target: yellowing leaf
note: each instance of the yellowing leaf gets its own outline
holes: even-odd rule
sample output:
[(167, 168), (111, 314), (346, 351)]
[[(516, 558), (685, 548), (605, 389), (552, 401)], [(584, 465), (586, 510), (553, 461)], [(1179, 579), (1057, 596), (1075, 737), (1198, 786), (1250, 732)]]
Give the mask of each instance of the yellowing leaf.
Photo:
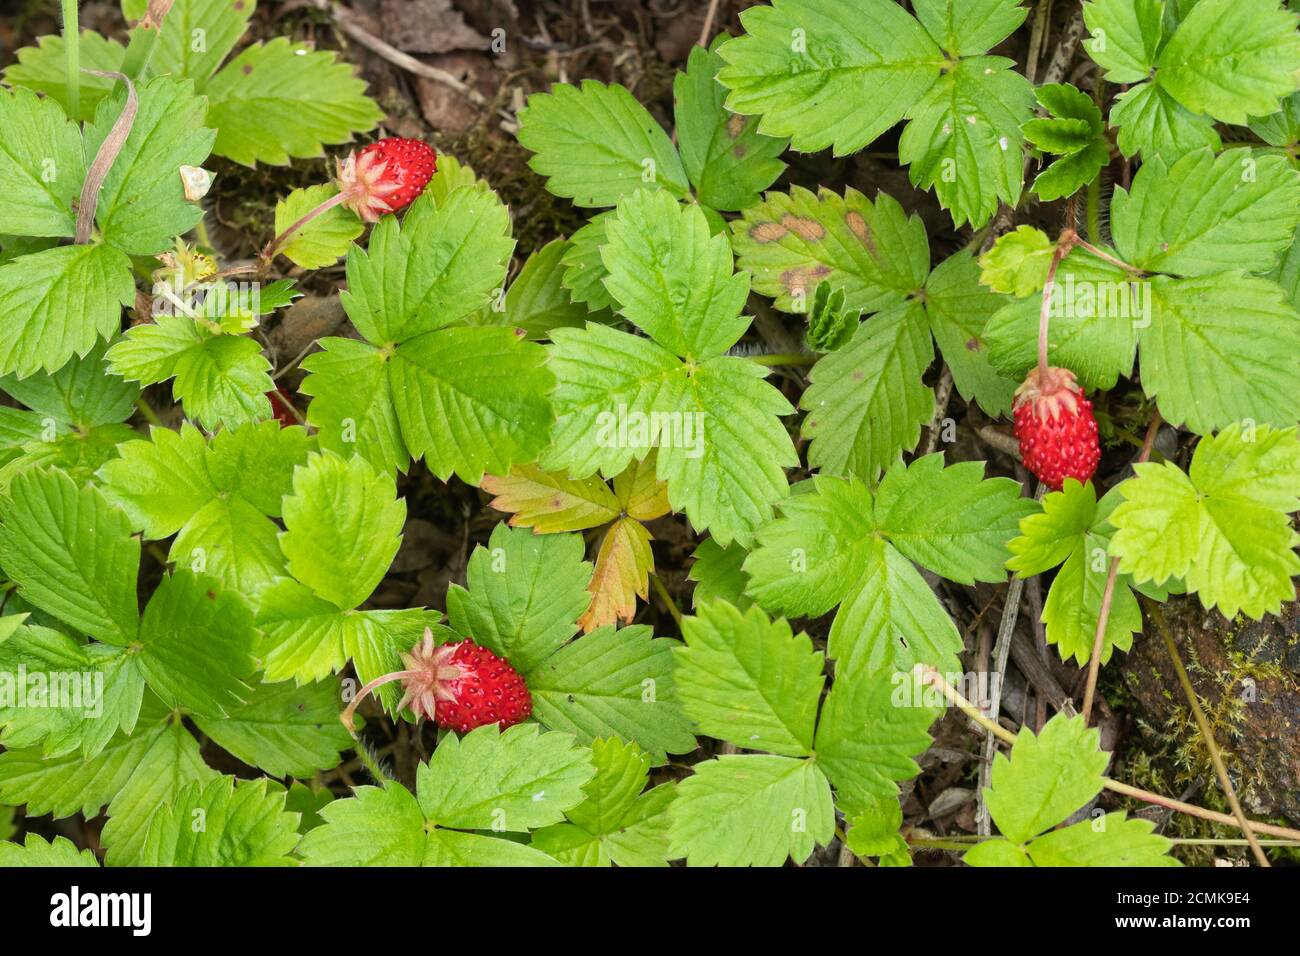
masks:
[(512, 527), (531, 527), (537, 533), (570, 532), (598, 527), (618, 517), (621, 509), (620, 502), (597, 475), (577, 480), (568, 478), (563, 472), (548, 472), (533, 464), (515, 466), (507, 476), (484, 475), (479, 487), (496, 496), (489, 504), (496, 510), (512, 514), (509, 523)]
[(637, 597), (646, 599), (648, 592), (648, 575), (654, 564), (649, 533), (640, 522), (623, 516), (610, 527), (599, 549), (589, 589), (593, 596), (591, 604), (580, 620), (584, 633), (617, 621), (630, 622), (635, 614)]
[(653, 450), (642, 461), (634, 462), (614, 479), (614, 492), (622, 511), (631, 517), (641, 521), (653, 520), (666, 514), (671, 510), (668, 498), (666, 483), (656, 480), (656, 454)]

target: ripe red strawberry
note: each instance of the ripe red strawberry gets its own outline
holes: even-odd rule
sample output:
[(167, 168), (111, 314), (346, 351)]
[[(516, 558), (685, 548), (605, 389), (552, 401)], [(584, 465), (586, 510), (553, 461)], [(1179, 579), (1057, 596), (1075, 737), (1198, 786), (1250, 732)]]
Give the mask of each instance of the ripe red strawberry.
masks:
[(404, 209), (420, 195), (437, 169), (435, 150), (423, 141), (390, 136), (371, 144), (339, 161), (337, 165), (337, 180), (342, 198), (341, 203), (367, 222), (377, 221), (383, 214)]
[(531, 712), (532, 700), (522, 676), (505, 660), (469, 639), (435, 646), (431, 629), (426, 628), (422, 640), (407, 654), (401, 655), (405, 669), (376, 679), (364, 686), (343, 714), (343, 722), (351, 729), (352, 715), (360, 701), (382, 683), (401, 679), (405, 691), (397, 710), (411, 708), (417, 716), (434, 720), (439, 725), (463, 733), (488, 724), (498, 724), (502, 730), (525, 719)]
[(1049, 366), (1044, 377), (1035, 367), (1016, 391), (1014, 410), (1015, 432), (1025, 466), (1052, 490), (1060, 490), (1067, 476), (1085, 483), (1094, 474), (1100, 458), (1097, 426), (1091, 405), (1069, 370)]

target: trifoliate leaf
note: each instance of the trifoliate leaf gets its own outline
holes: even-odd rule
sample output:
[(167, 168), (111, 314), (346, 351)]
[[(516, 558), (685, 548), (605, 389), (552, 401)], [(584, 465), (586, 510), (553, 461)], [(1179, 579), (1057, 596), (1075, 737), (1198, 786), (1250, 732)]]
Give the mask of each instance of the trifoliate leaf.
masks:
[[(184, 186), (178, 171), (181, 165), (201, 166), (210, 153), (216, 133), (205, 126), (205, 101), (194, 93), (193, 84), (158, 76), (138, 86), (138, 111), (128, 136), (104, 180), (96, 208), (96, 222), (105, 241), (131, 255), (152, 255), (170, 247), (175, 237), (190, 230), (202, 216), (201, 206), (185, 198)], [(93, 157), (123, 110), (127, 93), (121, 89), (98, 106), (94, 122), (86, 127), (84, 154)]]
[(858, 857), (879, 857), (882, 866), (891, 865), (908, 866), (911, 862), (909, 847), (899, 832), (902, 825), (902, 811), (897, 797), (873, 798), (865, 801), (865, 808), (850, 818), (845, 844)]
[(1156, 399), (1164, 418), (1202, 435), (1245, 420), (1285, 427), (1300, 420), (1300, 394), (1294, 386), (1300, 367), (1300, 316), (1275, 282), (1237, 272), (1228, 272), (1196, 278), (1176, 279), (1160, 276), (1151, 279), (1151, 323), (1140, 332), (1142, 384), (1146, 393)]
[(1197, 592), (1206, 609), (1218, 607), (1229, 620), (1240, 611), (1257, 620), (1266, 612), (1278, 614), (1281, 602), (1295, 599), (1294, 575), (1300, 573), (1300, 559), (1293, 549), (1297, 542), (1288, 514), (1300, 509), (1300, 440), (1295, 429), (1233, 425), (1216, 435), (1201, 439), (1186, 475), (1170, 462), (1137, 464), (1137, 476), (1118, 486), (1125, 500), (1113, 512), (1109, 521), (1118, 529), (1111, 541), (1111, 552), (1120, 558), (1120, 568), (1140, 584), (1151, 580), (1158, 585), (1172, 577), (1182, 579), (1189, 590)]
[(932, 741), (927, 731), (939, 712), (914, 700), (901, 705), (896, 701), (897, 683), (893, 670), (889, 667), (870, 671), (849, 672), (840, 668), (823, 706), (815, 737), (815, 760), (835, 788), (838, 806), (848, 814), (872, 806), (878, 799), (896, 802), (897, 782), (913, 778), (921, 771), (914, 758), (924, 752)]
[(1047, 201), (1072, 195), (1085, 185), (1093, 181), (1110, 159), (1109, 147), (1104, 135), (1104, 125), (1100, 110), (1090, 96), (1068, 84), (1048, 84), (1034, 91), (1040, 105), (1050, 113), (1050, 118), (1034, 119), (1024, 124), (1023, 133), (1032, 144), (1044, 152), (1058, 154), (1060, 158), (1046, 166), (1036, 179), (1033, 188), (1041, 200)]
[(682, 628), (685, 646), (676, 650), (676, 681), (679, 700), (702, 733), (731, 742), (739, 747), (795, 757), (808, 755), (812, 752), (814, 722), (824, 680), (822, 654), (814, 651), (807, 634), (795, 634), (783, 619), (772, 621), (756, 606), (743, 614), (721, 601), (699, 607), (696, 616), (683, 619)]
[(1300, 174), (1281, 157), (1238, 147), (1215, 156), (1208, 148), (1188, 154), (1172, 164), (1148, 157), (1134, 177), (1130, 190), (1116, 189), (1112, 202), (1111, 220), (1116, 246), (1122, 259), (1148, 270), (1195, 276), (1236, 269), (1261, 273), (1273, 267), (1277, 254), (1289, 245), (1300, 214)]
[(0, 126), (5, 129), (4, 143), (0, 145), (0, 233), (34, 236), (65, 237), (75, 234), (75, 215), (72, 203), (80, 195), (86, 164), (78, 128), (51, 99), (39, 99), (31, 91), (19, 88), (13, 91), (0, 91)]
[(526, 529), (512, 529), (501, 523), (494, 528), (487, 546), (476, 547), (467, 564), (467, 590), (453, 584), (447, 595), (448, 622), (452, 629), (507, 659), (522, 673), (536, 668), (578, 631), (577, 618), (588, 608), (591, 596), (587, 589), (592, 567), (585, 561), (582, 537), (575, 535), (537, 535)]
[(908, 112), (909, 121), (899, 140), (899, 161), (910, 165), (909, 178), (914, 185), (934, 190), (941, 204), (950, 212), (955, 225), (981, 226), (996, 212), (1000, 201), (1015, 206), (1023, 186), (1022, 125), (1032, 117), (1033, 87), (1006, 58), (981, 56), (963, 59), (941, 76)]
[(195, 721), (200, 730), (221, 747), (245, 763), (259, 768), (272, 777), (291, 776), (309, 778), (315, 773), (337, 767), (341, 752), (353, 746), (351, 737), (338, 719), (340, 709), (338, 688), (329, 680), (301, 686), (289, 683), (254, 685), (245, 702), (230, 708), (226, 716), (218, 720), (199, 718)]
[(25, 378), (42, 369), (50, 373), (59, 369), (75, 355), (87, 355), (100, 340), (109, 338), (119, 329), (122, 308), (134, 302), (134, 290), (129, 259), (122, 251), (103, 243), (58, 246), (18, 257), (0, 265), (0, 373)]
[(697, 748), (690, 719), (684, 714), (675, 688), (673, 652), (678, 643), (666, 638), (654, 638), (650, 627), (638, 625), (619, 630), (605, 626), (564, 646), (524, 675), (534, 702), (534, 716), (546, 726), (574, 734), (582, 743), (612, 735), (637, 744), (652, 756), (656, 764), (664, 762), (667, 754), (685, 753)]
[(784, 140), (763, 135), (757, 131), (758, 119), (728, 112), (724, 105), (727, 91), (715, 78), (724, 61), (716, 54), (718, 40), (711, 50), (698, 46), (691, 50), (685, 73), (677, 73), (674, 83), (674, 97), (677, 137), (683, 165), (701, 203), (718, 210), (742, 210), (754, 204), (786, 167), (779, 157), (789, 143)]
[(985, 800), (993, 820), (1002, 834), (1014, 843), (1022, 843), (1060, 823), (1099, 793), (1109, 757), (1099, 747), (1099, 731), (1088, 728), (1085, 718), (1056, 715), (1036, 736), (1025, 728), (1019, 733), (1009, 758), (1001, 753), (995, 754), (989, 789), (985, 791)]
[(674, 197), (685, 198), (690, 187), (678, 155), (665, 131), (625, 87), (584, 80), (580, 88), (567, 84), (555, 84), (548, 93), (533, 94), (520, 114), (519, 142), (535, 154), (528, 163), (535, 172), (547, 178), (547, 188), (556, 195), (572, 199), (577, 207), (596, 208), (615, 205), (623, 195), (644, 188), (663, 188)]
[(730, 248), (724, 237), (711, 235), (704, 216), (697, 207), (684, 207), (664, 192), (638, 191), (620, 202), (616, 216), (606, 224), (607, 241), (600, 251), (609, 275), (604, 281), (621, 314), (665, 348), (690, 361), (705, 360), (722, 354), (740, 338), (751, 321), (740, 314), (750, 290), (747, 273), (734, 273)]
[(981, 285), (979, 264), (972, 254), (964, 250), (953, 254), (937, 266), (926, 281), (924, 292), (925, 313), (933, 336), (951, 373), (956, 390), (967, 402), (974, 400), (990, 416), (1001, 416), (1009, 412), (1017, 382), (994, 368), (990, 361), (988, 344), (983, 340), (988, 320), (1006, 303), (1006, 299)]
[(201, 88), (210, 105), (205, 123), (218, 131), (214, 152), (248, 166), (258, 162), (283, 166), (292, 158), (308, 158), (323, 155), (322, 146), (346, 143), (353, 133), (371, 129), (383, 115), (378, 105), (364, 95), (366, 83), (354, 75), (352, 64), (337, 60), (334, 51), (317, 51), (279, 36), (267, 43), (254, 43), (242, 51)]
[(607, 530), (598, 550), (589, 587), (592, 597), (591, 604), (578, 623), (586, 633), (598, 627), (620, 623), (629, 624), (635, 616), (638, 596), (643, 602), (648, 596), (648, 577), (654, 566), (654, 558), (650, 545), (651, 536), (643, 524), (629, 517), (618, 518)]
[(1184, 155), (1207, 146), (1217, 152), (1223, 145), (1210, 117), (1190, 112), (1160, 86), (1152, 83), (1142, 83), (1119, 95), (1110, 112), (1110, 124), (1119, 127), (1117, 146), (1127, 158), (1140, 154), (1145, 159), (1160, 159), (1171, 165)]
[(741, 566), (749, 553), (739, 545), (724, 547), (711, 538), (705, 538), (696, 548), (693, 555), (694, 561), (688, 573), (689, 580), (696, 582), (692, 597), (692, 606), (697, 608), (716, 600), (723, 600), (744, 613), (754, 602), (746, 593), (750, 581)]
[(861, 312), (880, 311), (900, 304), (923, 285), (929, 269), (929, 251), (925, 227), (917, 216), (908, 216), (896, 200), (882, 192), (874, 203), (852, 188), (842, 197), (824, 189), (818, 195), (796, 186), (788, 193), (769, 193), (764, 202), (748, 209), (732, 224), (732, 240), (740, 268), (753, 274), (753, 291), (774, 298), (776, 308), (789, 312), (806, 312), (813, 291), (823, 281), (846, 292), (845, 308)]
[(69, 476), (56, 470), (32, 470), (16, 476), (0, 506), (0, 566), (28, 600), (83, 633), (122, 647), (136, 640), (139, 622), (136, 588), (141, 546), (133, 536), (126, 514), (109, 503), (94, 486), (77, 486)]
[[(393, 480), (358, 457), (346, 460), (331, 452), (315, 453), (293, 472), (293, 493), (283, 501), (285, 531), (280, 540), (290, 573), (318, 596), (344, 611), (355, 608), (368, 598), (387, 571), (399, 547), (406, 514), (405, 502), (397, 496)], [(334, 543), (328, 548), (321, 548), (324, 540)]]
[[(352, 243), (364, 230), (364, 224), (353, 212), (340, 206), (335, 206), (305, 224), (278, 251), (303, 269), (315, 269), (331, 266), (348, 252)], [(275, 231), (278, 236), (311, 211), (337, 193), (338, 188), (330, 183), (295, 190), (275, 205)]]
[(1296, 76), (1300, 71), (1300, 37), (1297, 33), (1297, 15), (1290, 10), (1281, 8), (1277, 0), (1202, 0), (1191, 9), (1160, 52), (1157, 62), (1156, 82), (1193, 112), (1206, 113), (1223, 122), (1244, 126), (1250, 115), (1265, 115), (1279, 108), (1280, 100), (1295, 91)]
[(463, 736), (446, 734), (427, 764), (421, 764), (417, 770), (418, 803), (427, 819), (447, 828), (521, 832), (562, 821), (564, 813), (584, 800), (583, 787), (595, 772), (590, 749), (575, 746), (571, 735), (555, 732), (540, 732), (536, 724), (523, 724), (501, 731), (495, 726), (480, 727)]
[(676, 797), (669, 809), (671, 857), (685, 857), (689, 866), (781, 866), (788, 857), (801, 864), (817, 845), (827, 845), (834, 834), (835, 821), (830, 788), (825, 776), (812, 760), (755, 754), (725, 756), (694, 765), (694, 774), (678, 784)]
[(271, 787), (267, 779), (238, 781), (223, 775), (204, 784), (192, 783), (179, 790), (153, 817), (136, 863), (149, 866), (198, 867), (290, 866), (294, 862), (288, 855), (299, 842), (298, 814), (285, 811), (285, 790)]
[(923, 383), (922, 375), (933, 359), (933, 348), (924, 310), (919, 301), (913, 300), (861, 322), (849, 344), (823, 357), (814, 367), (800, 405), (808, 411), (801, 433), (811, 441), (808, 452), (809, 465), (827, 474), (856, 475), (872, 481), (904, 451), (914, 449), (920, 438), (922, 425), (932, 418), (934, 410), (933, 391)]
[(895, 124), (933, 86), (946, 62), (942, 50), (915, 18), (889, 0), (776, 0), (772, 5), (749, 8), (740, 18), (747, 34), (723, 44), (717, 51), (726, 64), (718, 74), (719, 81), (731, 91), (725, 105), (736, 113), (761, 116), (759, 130), (767, 135), (789, 137), (794, 150), (813, 153), (831, 146), (837, 157), (858, 151)]
[[(1099, 506), (1091, 482), (1082, 485), (1068, 477), (1062, 491), (1049, 493), (1042, 499), (1042, 511), (1028, 515), (1020, 520), (1020, 536), (1008, 542), (1013, 555), (1006, 565), (1024, 578), (1061, 565), (1052, 583), (1042, 613), (1048, 643), (1055, 644), (1064, 660), (1073, 657), (1080, 666), (1090, 660), (1109, 568), (1108, 543), (1114, 530), (1107, 519), (1115, 501), (1111, 495)], [(1142, 630), (1142, 614), (1130, 587), (1130, 581), (1127, 575), (1117, 578), (1100, 657), (1103, 663), (1109, 661), (1114, 647), (1126, 651), (1131, 647), (1133, 634)]]
[(88, 849), (79, 851), (74, 843), (64, 837), (56, 837), (50, 842), (35, 834), (30, 833), (25, 836), (23, 845), (0, 840), (0, 867), (11, 868), (36, 867), (40, 868), (97, 867), (98, 863), (93, 853)]
[(876, 492), (874, 515), (879, 533), (904, 555), (942, 577), (965, 585), (980, 581), (999, 582), (1005, 579), (1004, 563), (1008, 556), (1007, 541), (1015, 535), (1019, 519), (1035, 509), (1031, 500), (1022, 497), (1020, 483), (1008, 478), (984, 478), (984, 462), (961, 462), (945, 468), (942, 453), (923, 456), (906, 466), (899, 462), (885, 475)]
[(189, 316), (160, 314), (154, 323), (134, 326), (110, 348), (107, 357), (110, 370), (125, 379), (147, 385), (173, 379), (172, 394), (191, 418), (208, 428), (233, 427), (270, 418), (272, 407), (266, 393), (274, 390), (270, 364), (257, 341), (248, 336), (215, 332)]

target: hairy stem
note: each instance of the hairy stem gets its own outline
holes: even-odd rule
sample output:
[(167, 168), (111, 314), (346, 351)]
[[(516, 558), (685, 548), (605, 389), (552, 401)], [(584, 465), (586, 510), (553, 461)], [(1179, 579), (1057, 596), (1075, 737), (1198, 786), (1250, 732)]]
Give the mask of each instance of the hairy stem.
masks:
[(87, 70), (92, 75), (120, 79), (127, 87), (127, 98), (122, 111), (99, 148), (85, 178), (79, 200), (75, 239), (76, 243), (83, 244), (89, 241), (93, 227), (100, 190), (113, 164), (130, 134), (138, 109), (138, 97), (132, 80), (122, 73)]

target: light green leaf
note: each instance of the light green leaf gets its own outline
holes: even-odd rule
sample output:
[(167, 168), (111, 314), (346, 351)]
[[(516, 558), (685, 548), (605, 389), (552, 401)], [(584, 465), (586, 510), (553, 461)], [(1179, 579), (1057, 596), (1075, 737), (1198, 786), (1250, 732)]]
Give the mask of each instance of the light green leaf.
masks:
[(1055, 246), (1051, 239), (1039, 229), (1028, 225), (1023, 225), (999, 237), (979, 259), (981, 282), (996, 292), (1014, 295), (1018, 298), (1028, 297), (1044, 288)]
[(294, 862), (288, 855), (299, 842), (298, 826), (299, 814), (284, 811), (286, 792), (278, 787), (271, 789), (269, 780), (236, 781), (234, 777), (222, 776), (203, 784), (191, 783), (179, 791), (153, 817), (137, 862), (148, 866), (216, 867), (288, 866)]
[(1288, 148), (1300, 141), (1300, 90), (1283, 99), (1281, 110), (1266, 116), (1252, 118), (1249, 124), (1250, 130), (1270, 145), (1281, 148)]
[(422, 866), (427, 846), (424, 816), (414, 796), (398, 783), (390, 781), (382, 787), (365, 786), (356, 788), (354, 798), (333, 801), (322, 809), (321, 814), (326, 822), (305, 835), (299, 847), (299, 853), (309, 866)]
[(28, 833), (22, 845), (0, 840), (0, 867), (11, 868), (35, 867), (42, 868), (98, 867), (95, 855), (88, 849), (80, 850), (66, 837), (56, 837), (50, 842), (35, 834)]
[[(192, 78), (200, 90), (241, 38), (256, 7), (256, 0), (244, 0), (234, 3), (229, 0), (177, 0), (165, 17), (149, 64), (153, 72)], [(133, 20), (144, 14), (147, 4), (144, 0), (130, 0), (131, 11), (124, 2), (123, 7), (128, 20)], [(196, 42), (195, 31), (201, 31), (202, 42)]]
[(123, 422), (132, 415), (139, 390), (106, 370), (105, 361), (106, 343), (100, 343), (83, 357), (75, 356), (55, 372), (20, 379), (12, 375), (0, 379), (0, 389), (42, 417), (77, 431), (89, 431), (105, 425)]
[(563, 258), (564, 272), (563, 283), (576, 302), (584, 303), (589, 310), (596, 312), (613, 307), (613, 301), (603, 283), (607, 273), (600, 251), (606, 240), (605, 224), (616, 215), (613, 209), (594, 216), (573, 234)]
[(593, 80), (583, 80), (581, 88), (566, 84), (555, 84), (548, 93), (533, 94), (520, 114), (519, 142), (535, 154), (528, 163), (535, 172), (547, 178), (547, 188), (556, 195), (572, 199), (577, 207), (596, 208), (615, 205), (623, 196), (646, 187), (662, 188), (677, 198), (685, 198), (690, 188), (679, 157), (666, 133), (625, 87), (616, 84), (608, 86)]
[(1063, 829), (1050, 831), (1031, 841), (1026, 848), (1034, 866), (1103, 867), (1174, 867), (1182, 865), (1169, 852), (1173, 844), (1169, 839), (1153, 832), (1155, 824), (1148, 820), (1128, 817), (1121, 811), (1105, 814), (1101, 819), (1085, 820)]
[(582, 327), (589, 315), (588, 308), (572, 296), (562, 283), (564, 273), (563, 260), (572, 247), (567, 241), (557, 238), (530, 255), (505, 294), (503, 314), (491, 313), (491, 321), (524, 330), (528, 338), (533, 340), (547, 338), (551, 330), (558, 327)]
[(1091, 35), (1083, 44), (1090, 57), (1105, 69), (1105, 79), (1112, 84), (1130, 84), (1148, 79), (1155, 64), (1162, 36), (1165, 0), (1091, 0), (1083, 4), (1083, 17)]
[(986, 52), (1014, 32), (1026, 18), (1027, 11), (1018, 0), (918, 0), (914, 5), (917, 17), (933, 38), (945, 51), (956, 56), (968, 56)]
[(1145, 159), (1160, 159), (1170, 165), (1186, 154), (1208, 146), (1217, 153), (1222, 144), (1214, 123), (1209, 117), (1190, 112), (1160, 86), (1153, 83), (1142, 83), (1119, 95), (1110, 112), (1110, 124), (1119, 128), (1117, 144), (1123, 155), (1130, 157), (1140, 154)]
[(770, 755), (729, 755), (694, 765), (694, 774), (678, 784), (676, 798), (669, 809), (671, 857), (686, 857), (689, 866), (781, 866), (788, 857), (801, 864), (817, 846), (829, 843), (834, 833), (835, 820), (830, 788), (825, 776), (812, 760)]
[(696, 583), (692, 595), (692, 606), (697, 608), (716, 600), (723, 600), (745, 613), (754, 602), (745, 592), (750, 584), (742, 566), (749, 553), (743, 548), (734, 544), (728, 547), (721, 546), (712, 538), (705, 538), (696, 548), (693, 554), (694, 561), (688, 572), (688, 578)]
[[(27, 87), (53, 100), (68, 111), (68, 75), (64, 39), (58, 35), (48, 35), (39, 38), (37, 46), (22, 48), (15, 53), (18, 61), (5, 69), (5, 78), (11, 85)], [(120, 71), (126, 49), (120, 43), (106, 38), (91, 30), (84, 29), (79, 33), (78, 58), (82, 71), (80, 75), (80, 114), (70, 119), (77, 121), (91, 120), (99, 103), (114, 87), (116, 79), (92, 75), (86, 71)]]
[(299, 387), (300, 392), (313, 398), (307, 409), (307, 421), (317, 429), (320, 446), (343, 456), (360, 455), (382, 472), (390, 473), (407, 468), (411, 459), (404, 443), (389, 381), (389, 358), (376, 346), (346, 338), (329, 337), (318, 340), (321, 350), (310, 355), (301, 363), (308, 374)]
[(744, 614), (720, 601), (701, 607), (695, 616), (681, 622), (685, 646), (675, 650), (677, 696), (701, 732), (748, 750), (760, 750), (792, 757), (809, 755), (812, 751), (814, 722), (823, 683), (824, 655), (814, 651), (807, 634), (794, 634), (785, 619), (771, 620), (756, 606)]
[(0, 233), (28, 236), (65, 237), (75, 233), (75, 216), (72, 203), (79, 196), (85, 173), (85, 162), (78, 128), (52, 100), (37, 98), (31, 91), (19, 88), (13, 91), (0, 91), (0, 125), (5, 131), (4, 141), (0, 145)]
[(498, 867), (509, 868), (558, 866), (557, 861), (543, 852), (508, 839), (491, 837), (474, 833), (465, 833), (452, 830), (435, 829), (428, 834), (428, 843), (421, 865), (441, 867)]
[[(303, 269), (317, 269), (333, 265), (340, 258), (347, 254), (354, 240), (364, 232), (364, 224), (353, 212), (340, 206), (335, 206), (310, 221), (293, 234), (289, 240), (278, 251)], [(311, 211), (337, 193), (338, 188), (330, 183), (295, 190), (275, 205), (275, 232), (278, 236)]]

